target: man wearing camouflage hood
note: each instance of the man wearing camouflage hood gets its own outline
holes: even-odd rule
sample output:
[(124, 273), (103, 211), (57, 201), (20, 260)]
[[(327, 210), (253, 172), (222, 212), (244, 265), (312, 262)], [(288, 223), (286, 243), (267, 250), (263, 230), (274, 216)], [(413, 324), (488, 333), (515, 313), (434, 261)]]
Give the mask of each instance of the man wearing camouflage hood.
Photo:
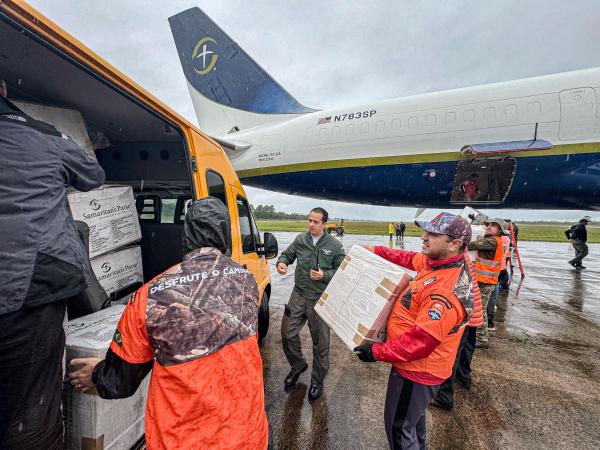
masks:
[(203, 448), (238, 449), (242, 448), (267, 449), (268, 427), (265, 411), (262, 366), (256, 336), (258, 305), (258, 287), (251, 273), (229, 258), (231, 241), (229, 216), (226, 208), (217, 198), (209, 197), (195, 203), (186, 214), (183, 241), (184, 260), (147, 283), (132, 296), (120, 320), (112, 343), (104, 361), (91, 358), (72, 360), (71, 367), (84, 366), (70, 374), (71, 382), (84, 392), (95, 386), (100, 396), (107, 399), (123, 398), (132, 395), (146, 375), (152, 369), (146, 413), (146, 441), (150, 449)]

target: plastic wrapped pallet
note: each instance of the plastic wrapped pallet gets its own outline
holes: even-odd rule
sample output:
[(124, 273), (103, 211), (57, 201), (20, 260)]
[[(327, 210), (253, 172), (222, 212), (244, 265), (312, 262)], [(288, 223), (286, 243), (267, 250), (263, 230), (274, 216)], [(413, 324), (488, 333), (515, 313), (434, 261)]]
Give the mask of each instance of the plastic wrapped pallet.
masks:
[(90, 228), (89, 240), (89, 254), (91, 258), (111, 251), (129, 244), (137, 242), (141, 239), (141, 232), (132, 188), (130, 186), (106, 185), (100, 188), (85, 192), (72, 191), (68, 193), (68, 201), (74, 220), (84, 221)]
[(143, 273), (141, 248), (138, 246), (132, 246), (98, 256), (90, 260), (91, 267), (98, 281), (107, 294), (111, 294), (131, 285), (143, 283)]
[[(150, 374), (148, 375), (133, 396), (118, 400), (104, 400), (96, 395), (80, 393), (73, 390), (70, 384), (66, 384), (63, 393), (63, 413), (65, 421), (65, 440), (67, 449), (87, 450), (91, 449), (98, 450), (108, 449), (115, 450), (128, 450), (144, 435), (144, 426), (145, 408)], [(104, 358), (119, 320), (125, 307), (124, 305), (118, 305), (68, 322), (66, 334), (66, 350), (67, 362), (74, 358), (89, 357)]]
[(389, 262), (358, 245), (354, 245), (349, 252), (315, 306), (315, 310), (319, 315), (347, 346), (350, 350), (366, 341), (381, 342), (385, 341), (386, 324), (395, 301), (408, 284), (409, 276), (401, 267)]
[(16, 100), (12, 100), (15, 105), (32, 118), (38, 120), (51, 124), (59, 131), (72, 139), (90, 156), (96, 159), (95, 153), (87, 131), (84, 120), (80, 112), (74, 109), (62, 108), (35, 103)]

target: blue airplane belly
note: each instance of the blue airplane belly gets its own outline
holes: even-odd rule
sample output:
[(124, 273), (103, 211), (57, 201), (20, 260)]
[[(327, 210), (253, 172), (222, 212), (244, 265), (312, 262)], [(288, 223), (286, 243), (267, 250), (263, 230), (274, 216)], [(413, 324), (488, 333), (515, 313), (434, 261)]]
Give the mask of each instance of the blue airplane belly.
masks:
[[(332, 200), (379, 205), (402, 206), (447, 207), (450, 203), (458, 161), (446, 162), (403, 164), (312, 170), (242, 178), (242, 182), (247, 185), (290, 194)], [(500, 205), (478, 203), (482, 206), (495, 207), (566, 209), (570, 208), (587, 209), (594, 205), (600, 205), (600, 153), (591, 153), (517, 158), (516, 174), (506, 199)]]

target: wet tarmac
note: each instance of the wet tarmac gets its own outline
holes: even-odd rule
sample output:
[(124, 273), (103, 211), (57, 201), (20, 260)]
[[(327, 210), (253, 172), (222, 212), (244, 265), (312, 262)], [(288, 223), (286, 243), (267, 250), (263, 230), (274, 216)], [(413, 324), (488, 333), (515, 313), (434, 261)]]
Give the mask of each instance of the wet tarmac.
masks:
[[(476, 351), (473, 363), (473, 385), (469, 391), (456, 387), (454, 411), (447, 412), (431, 407), (427, 411), (429, 449), (598, 449), (600, 445), (600, 245), (590, 245), (590, 255), (583, 261), (588, 268), (578, 273), (566, 263), (575, 253), (568, 243), (521, 242), (520, 247), (526, 276), (521, 278), (516, 267), (509, 294), (500, 297), (495, 319), (496, 331), (491, 333), (490, 349)], [(310, 381), (310, 371), (305, 372), (296, 386), (285, 392), (282, 383), (289, 370), (281, 345), (280, 326), (283, 309), (293, 287), (293, 265), (287, 276), (280, 276), (272, 266), (273, 285), (270, 330), (262, 349), (264, 365), (267, 410), (273, 442), (277, 449), (388, 449), (383, 423), (383, 406), (390, 365), (382, 363), (361, 363), (332, 332), (329, 373), (322, 398), (310, 403), (306, 395)], [(353, 244), (388, 245), (387, 237), (349, 235), (340, 239), (347, 251)], [(310, 336), (306, 326), (302, 334), (302, 343), (309, 366), (312, 357)], [(281, 251), (291, 242), (297, 233), (276, 233)], [(405, 249), (420, 250), (420, 239), (405, 237)]]

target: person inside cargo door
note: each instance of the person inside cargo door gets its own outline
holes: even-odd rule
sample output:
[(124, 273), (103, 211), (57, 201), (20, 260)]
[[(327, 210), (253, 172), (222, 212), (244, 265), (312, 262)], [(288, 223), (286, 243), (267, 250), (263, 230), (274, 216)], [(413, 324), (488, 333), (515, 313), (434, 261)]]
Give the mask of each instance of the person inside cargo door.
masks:
[(426, 434), (425, 411), (443, 381), (451, 376), (454, 361), (464, 328), (469, 322), (473, 311), (476, 287), (471, 267), (465, 253), (466, 247), (471, 238), (471, 226), (464, 218), (447, 213), (441, 213), (430, 222), (416, 221), (415, 224), (423, 229), (421, 253), (391, 249), (382, 246), (366, 248), (385, 259), (417, 273), (414, 279), (400, 295), (394, 305), (387, 323), (387, 340), (381, 344), (366, 343), (354, 348), (358, 358), (365, 362), (384, 361), (392, 364), (386, 395), (384, 418), (386, 433), (391, 450), (403, 449), (426, 448)]
[(295, 272), (295, 284), (288, 303), (285, 307), (281, 329), (283, 348), (291, 369), (284, 381), (285, 387), (291, 387), (296, 383), (299, 377), (308, 367), (302, 351), (299, 333), (307, 322), (309, 327), (313, 344), (313, 360), (311, 382), (308, 392), (308, 400), (316, 400), (322, 395), (323, 383), (329, 368), (329, 355), (330, 329), (313, 308), (345, 257), (344, 249), (339, 241), (325, 232), (328, 214), (323, 208), (313, 208), (308, 215), (309, 231), (298, 235), (289, 247), (283, 251), (276, 264), (277, 271), (281, 274), (286, 274), (289, 265), (298, 260)]
[(66, 189), (69, 185), (84, 192), (98, 187), (104, 182), (104, 173), (101, 167), (72, 140), (64, 136), (51, 125), (32, 119), (0, 95), (0, 228), (4, 237), (0, 242), (0, 348), (0, 449), (42, 448), (47, 449), (62, 448), (63, 427), (61, 410), (62, 364), (65, 340), (63, 324), (67, 299), (80, 294), (85, 286), (85, 278), (90, 269), (86, 252), (67, 207)]
[(258, 286), (252, 274), (230, 258), (231, 230), (228, 211), (221, 201), (213, 197), (207, 197), (193, 204), (185, 216), (183, 243), (184, 261), (172, 267), (146, 284), (132, 295), (120, 320), (112, 342), (103, 361), (93, 358), (74, 359), (69, 364), (73, 369), (69, 376), (76, 389), (86, 392), (94, 387), (102, 398), (115, 399), (133, 395), (144, 378), (152, 369), (146, 411), (146, 441), (149, 449), (180, 449), (203, 448), (236, 449), (266, 449), (268, 444), (268, 425), (265, 411), (262, 366), (257, 340)]

